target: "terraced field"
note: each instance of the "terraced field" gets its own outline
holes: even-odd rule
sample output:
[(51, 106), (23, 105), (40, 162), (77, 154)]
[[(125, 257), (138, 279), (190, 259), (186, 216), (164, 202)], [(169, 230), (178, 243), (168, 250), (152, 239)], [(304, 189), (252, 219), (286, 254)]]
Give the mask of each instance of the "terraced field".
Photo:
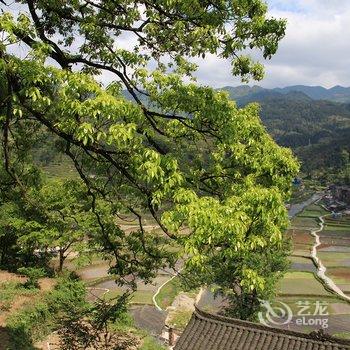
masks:
[(316, 267), (311, 260), (311, 259), (299, 256), (291, 256), (290, 259), (291, 263), (291, 267), (290, 267), (292, 271), (310, 272), (315, 273), (316, 271)]
[(328, 268), (328, 274), (337, 284), (343, 291), (345, 294), (350, 296), (350, 268), (348, 267), (336, 267), (332, 268)]
[(294, 271), (287, 273), (281, 282), (278, 288), (278, 294), (283, 296), (284, 295), (297, 295), (308, 296), (306, 295), (315, 296), (329, 296), (330, 294), (323, 286), (315, 277), (313, 273), (309, 272), (303, 272)]
[[(313, 203), (292, 219), (290, 229), (286, 232), (292, 238), (293, 246), (293, 252), (290, 258), (291, 264), (290, 271), (280, 283), (278, 300), (287, 304), (296, 316), (300, 310), (300, 302), (311, 306), (321, 302), (327, 304), (329, 327), (326, 331), (331, 334), (350, 338), (350, 304), (327, 290), (315, 274), (316, 268), (310, 257), (310, 250), (315, 242), (310, 233), (312, 229), (319, 228), (319, 217), (325, 215), (325, 229), (319, 233), (322, 245), (318, 247), (317, 254), (327, 269), (326, 275), (332, 279), (345, 294), (350, 295), (350, 217), (333, 218), (324, 208)], [(321, 327), (298, 326), (292, 321), (288, 328), (300, 331), (309, 332)]]
[[(320, 227), (318, 217), (329, 214), (319, 205), (310, 205), (292, 220), (291, 225), (287, 233), (291, 237), (293, 244), (293, 250), (290, 260), (291, 264), (290, 269), (278, 286), (278, 300), (287, 304), (292, 310), (294, 315), (298, 315), (300, 308), (300, 302), (313, 306), (321, 302), (327, 305), (329, 325), (327, 332), (345, 337), (350, 337), (350, 304), (330, 292), (316, 276), (317, 269), (310, 256), (310, 251), (316, 241), (310, 232)], [(318, 249), (318, 256), (327, 268), (326, 274), (346, 293), (350, 294), (350, 218), (341, 218), (336, 221), (332, 218), (326, 219), (326, 229), (320, 233), (322, 245)], [(94, 266), (79, 270), (81, 274), (86, 281), (96, 280), (98, 288), (103, 288), (110, 290), (105, 294), (105, 298), (111, 298), (123, 292), (123, 288), (116, 286), (114, 282), (106, 277), (108, 267), (106, 263), (97, 262)], [(140, 304), (152, 306), (152, 297), (160, 285), (170, 278), (169, 274), (164, 273), (156, 278), (154, 284), (146, 285), (140, 284), (138, 290), (133, 297), (132, 302), (135, 306)], [(177, 288), (170, 283), (162, 292), (160, 304), (167, 302), (166, 306), (172, 301), (174, 296), (168, 301), (168, 296), (178, 293)], [(285, 327), (299, 331), (309, 332), (321, 328), (316, 326), (298, 326), (293, 322)], [(138, 224), (135, 222), (129, 222), (130, 229)], [(147, 224), (151, 227), (154, 223), (150, 220)], [(144, 306), (136, 306), (142, 309)]]

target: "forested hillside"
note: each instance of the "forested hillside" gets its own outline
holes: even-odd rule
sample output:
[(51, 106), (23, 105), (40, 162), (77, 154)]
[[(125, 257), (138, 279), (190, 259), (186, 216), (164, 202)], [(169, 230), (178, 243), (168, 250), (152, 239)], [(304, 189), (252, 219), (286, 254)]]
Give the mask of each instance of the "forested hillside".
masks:
[(301, 85), (289, 86), (282, 88), (267, 89), (256, 85), (251, 87), (247, 85), (243, 85), (235, 87), (228, 86), (221, 89), (229, 91), (231, 96), (235, 99), (245, 96), (250, 96), (258, 92), (274, 92), (283, 94), (287, 94), (291, 92), (300, 92), (315, 100), (327, 100), (335, 102), (346, 103), (350, 103), (350, 87), (335, 86), (329, 89), (327, 89), (321, 86), (309, 86)]
[(230, 93), (230, 97), (237, 101), (238, 105), (243, 106), (253, 102), (259, 103), (261, 107), (261, 117), (269, 132), (280, 145), (292, 148), (302, 162), (304, 172), (314, 174), (328, 172), (327, 168), (342, 167), (342, 152), (350, 149), (350, 104), (340, 103), (324, 100), (314, 100), (302, 92), (296, 91), (291, 91), (284, 94), (275, 90), (267, 90), (256, 86), (251, 88), (243, 86), (235, 88), (223, 88)]

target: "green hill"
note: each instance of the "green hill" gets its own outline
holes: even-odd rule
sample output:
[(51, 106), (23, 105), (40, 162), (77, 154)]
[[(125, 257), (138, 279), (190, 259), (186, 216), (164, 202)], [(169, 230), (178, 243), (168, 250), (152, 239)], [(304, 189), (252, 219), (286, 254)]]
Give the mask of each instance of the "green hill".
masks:
[[(255, 92), (245, 90), (246, 94), (235, 99), (240, 107), (249, 103), (258, 102), (261, 106), (261, 114), (262, 120), (269, 132), (279, 144), (287, 147), (291, 147), (303, 163), (303, 170), (307, 172), (321, 172), (327, 169), (339, 166), (341, 161), (341, 153), (343, 149), (350, 151), (350, 104), (339, 103), (325, 100), (314, 100), (302, 92), (292, 91), (284, 94), (273, 90), (259, 90), (255, 88)], [(232, 89), (228, 89), (231, 97), (235, 94)]]

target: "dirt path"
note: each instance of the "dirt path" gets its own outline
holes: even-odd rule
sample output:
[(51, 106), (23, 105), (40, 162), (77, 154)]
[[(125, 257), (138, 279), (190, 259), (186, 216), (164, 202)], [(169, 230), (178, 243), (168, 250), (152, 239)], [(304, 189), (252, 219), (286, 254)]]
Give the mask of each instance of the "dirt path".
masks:
[(166, 281), (160, 286), (159, 287), (156, 292), (153, 296), (152, 298), (154, 305), (158, 311), (163, 311), (163, 310), (158, 304), (156, 300), (157, 295), (158, 295), (163, 287), (174, 279), (179, 274), (176, 274), (170, 278)]
[(350, 297), (345, 294), (336, 284), (333, 280), (326, 275), (326, 268), (320, 259), (317, 255), (317, 248), (322, 244), (320, 240), (319, 232), (323, 231), (325, 224), (324, 217), (331, 215), (329, 214), (319, 217), (320, 223), (320, 228), (315, 230), (311, 230), (311, 235), (315, 237), (315, 243), (312, 248), (311, 253), (311, 257), (317, 267), (317, 275), (323, 282), (326, 287), (330, 289), (344, 300), (350, 301)]

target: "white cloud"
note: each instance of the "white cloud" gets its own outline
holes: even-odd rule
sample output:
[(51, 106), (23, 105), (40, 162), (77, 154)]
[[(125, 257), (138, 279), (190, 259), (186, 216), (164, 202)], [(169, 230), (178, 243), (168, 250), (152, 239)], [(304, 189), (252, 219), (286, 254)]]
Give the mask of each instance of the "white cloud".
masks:
[[(270, 61), (265, 61), (266, 71), (266, 78), (258, 84), (268, 87), (283, 86), (298, 84), (319, 85), (327, 87), (338, 85), (350, 86), (350, 71), (349, 67), (350, 47), (350, 0), (268, 0), (271, 16), (287, 18), (288, 22), (286, 37), (282, 40), (278, 52)], [(228, 62), (224, 62), (210, 56), (205, 62), (201, 62), (198, 81), (215, 86), (219, 86), (239, 84), (239, 80), (230, 76)]]
[[(266, 71), (266, 78), (257, 84), (267, 87), (285, 86), (297, 84), (331, 86), (337, 85), (350, 86), (350, 0), (267, 0), (271, 15), (275, 17), (286, 18), (288, 22), (286, 36), (282, 41), (276, 55), (269, 61), (265, 61)], [(231, 68), (228, 60), (219, 59), (213, 55), (209, 55), (203, 60), (195, 60), (199, 67), (197, 76), (200, 83), (217, 87), (228, 85), (237, 85), (241, 83), (239, 78), (233, 77), (230, 73)], [(119, 39), (118, 46), (128, 48), (135, 45), (135, 41), (126, 36)], [(23, 6), (14, 2), (9, 9), (15, 14), (23, 10)], [(116, 78), (109, 74), (103, 74), (99, 79), (106, 82)], [(27, 51), (25, 47), (15, 48), (19, 55), (26, 55)]]

